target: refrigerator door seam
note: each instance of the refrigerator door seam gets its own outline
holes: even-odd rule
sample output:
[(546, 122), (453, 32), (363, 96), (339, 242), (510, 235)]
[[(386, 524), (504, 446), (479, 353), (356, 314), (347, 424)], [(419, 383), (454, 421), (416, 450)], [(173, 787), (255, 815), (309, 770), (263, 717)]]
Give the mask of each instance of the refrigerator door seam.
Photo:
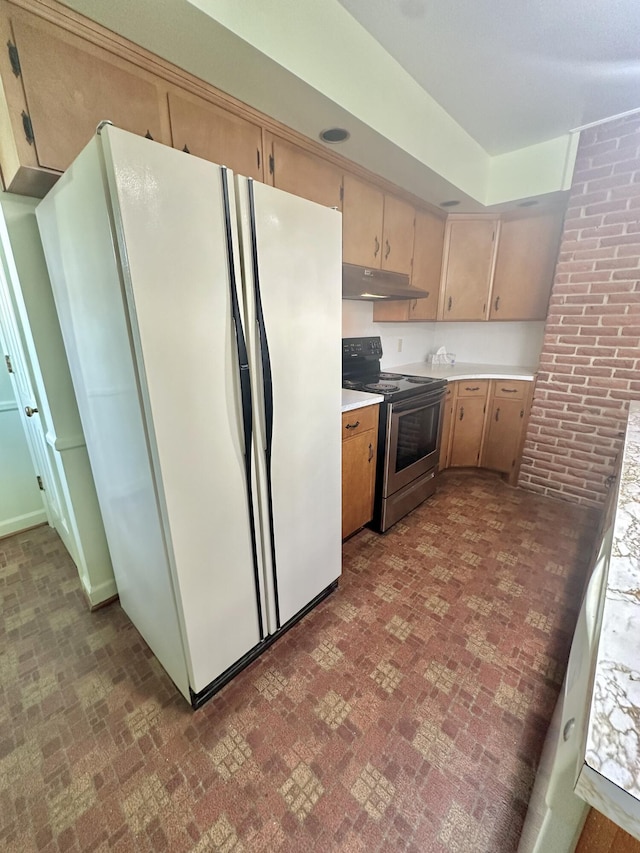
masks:
[(221, 172), (229, 284), (239, 366), (242, 410), (245, 465), (245, 475), (250, 523), (251, 545), (260, 641), (264, 641), (265, 635), (260, 590), (257, 548), (255, 510), (254, 506), (251, 474), (252, 430), (253, 415), (252, 411), (250, 374), (246, 344), (243, 332), (237, 292), (237, 281), (233, 249), (233, 236), (230, 207), (227, 169), (223, 166)]
[(273, 389), (270, 357), (261, 298), (258, 255), (254, 190), (254, 180), (247, 179), (251, 249), (251, 257), (253, 272), (254, 293), (262, 370), (263, 393), (264, 395), (266, 480), (269, 530), (269, 543), (275, 608), (276, 628), (281, 628), (277, 575), (272, 485), (273, 400)]

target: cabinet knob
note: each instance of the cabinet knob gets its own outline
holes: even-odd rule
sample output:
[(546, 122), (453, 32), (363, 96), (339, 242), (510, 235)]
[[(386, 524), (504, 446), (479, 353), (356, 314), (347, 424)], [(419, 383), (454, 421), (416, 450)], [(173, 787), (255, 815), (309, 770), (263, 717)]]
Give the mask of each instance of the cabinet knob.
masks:
[(452, 308), (452, 298), (450, 295), (448, 299), (447, 309), (449, 312)]
[(153, 141), (154, 139), (152, 135), (148, 129), (147, 128), (147, 132), (145, 134), (145, 138), (146, 138)]
[(30, 418), (39, 411), (38, 408), (33, 408), (29, 406), (25, 406), (25, 411), (26, 415)]
[(470, 387), (468, 386), (464, 388), (466, 391), (473, 392), (480, 390), (480, 386), (476, 386)]
[(369, 453), (368, 462), (371, 462), (373, 458), (373, 446), (370, 442), (369, 445)]
[(500, 388), (503, 393), (517, 393), (517, 389)]
[(388, 258), (391, 250), (391, 247), (389, 242), (388, 239), (385, 242), (386, 249), (385, 252), (385, 260)]
[(380, 244), (378, 239), (377, 236), (374, 239), (375, 250), (374, 251), (374, 257), (377, 257), (377, 255), (380, 249)]
[(500, 297), (501, 296), (496, 296), (494, 303), (494, 309), (497, 313), (499, 307)]
[(460, 408), (459, 416), (459, 420), (462, 421), (464, 416), (464, 408), (462, 405)]
[(346, 424), (346, 428), (347, 430), (351, 430), (356, 428), (360, 425), (360, 421), (358, 419), (355, 423), (351, 424)]
[(495, 421), (498, 422), (499, 420), (499, 416), (500, 410), (499, 406), (496, 410), (495, 415)]

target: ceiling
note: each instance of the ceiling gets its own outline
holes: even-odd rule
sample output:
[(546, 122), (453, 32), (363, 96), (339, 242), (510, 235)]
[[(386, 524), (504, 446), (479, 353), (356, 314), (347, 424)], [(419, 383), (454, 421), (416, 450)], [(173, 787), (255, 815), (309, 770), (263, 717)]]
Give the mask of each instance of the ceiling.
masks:
[(387, 51), (490, 155), (500, 154), (557, 137), (579, 127), (640, 108), (640, 0), (444, 0), (338, 0), (342, 5)]
[(323, 128), (347, 127), (351, 137), (333, 150), (436, 206), (455, 201), (456, 211), (503, 210), (533, 200), (546, 205), (562, 199), (570, 187), (579, 134), (570, 132), (581, 126), (640, 108), (640, 0), (321, 0), (128, 0), (62, 0), (67, 5), (315, 141)]

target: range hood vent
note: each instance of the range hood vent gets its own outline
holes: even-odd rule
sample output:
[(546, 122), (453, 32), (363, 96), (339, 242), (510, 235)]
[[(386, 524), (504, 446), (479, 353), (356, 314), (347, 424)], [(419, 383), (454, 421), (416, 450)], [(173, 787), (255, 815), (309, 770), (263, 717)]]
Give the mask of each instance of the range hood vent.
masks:
[(371, 269), (350, 264), (343, 264), (343, 299), (375, 301), (382, 300), (404, 300), (428, 297), (428, 292), (410, 286), (409, 276), (403, 274)]

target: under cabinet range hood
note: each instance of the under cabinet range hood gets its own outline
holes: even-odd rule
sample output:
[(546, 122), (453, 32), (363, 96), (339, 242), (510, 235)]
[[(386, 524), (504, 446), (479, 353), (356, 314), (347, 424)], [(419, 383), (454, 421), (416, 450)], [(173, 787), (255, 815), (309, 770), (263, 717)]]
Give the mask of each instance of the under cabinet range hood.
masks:
[(343, 288), (342, 298), (349, 300), (399, 300), (425, 298), (429, 296), (429, 292), (410, 286), (410, 281), (408, 275), (380, 270), (367, 268), (344, 263), (342, 276)]

